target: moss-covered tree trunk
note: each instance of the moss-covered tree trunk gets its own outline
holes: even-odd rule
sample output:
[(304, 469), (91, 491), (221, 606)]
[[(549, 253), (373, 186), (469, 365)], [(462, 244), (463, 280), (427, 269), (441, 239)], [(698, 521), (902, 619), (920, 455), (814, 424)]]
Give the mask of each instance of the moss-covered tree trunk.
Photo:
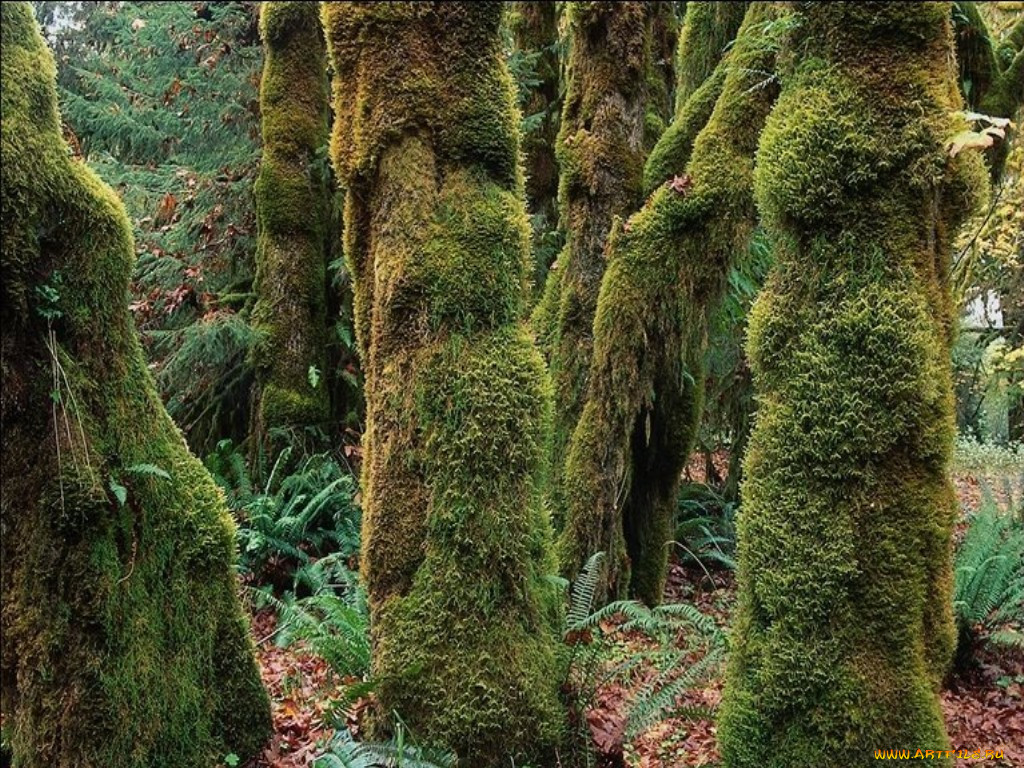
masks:
[(555, 390), (555, 424), (552, 451), (551, 497), (556, 526), (561, 527), (565, 505), (562, 483), (566, 448), (581, 411), (593, 346), (592, 327), (605, 261), (606, 240), (615, 216), (626, 216), (641, 204), (647, 91), (651, 67), (651, 35), (655, 4), (640, 2), (582, 2), (567, 7), (571, 50), (567, 70), (567, 88), (558, 145), (561, 173), (559, 199), (566, 244), (548, 278), (543, 298), (534, 312), (533, 321), (540, 347), (547, 358)]
[(500, 52), (501, 3), (330, 3), (325, 8), (328, 42), (337, 79), (332, 155), (346, 192), (346, 250), (355, 289), (357, 335), (366, 377), (367, 418), (364, 440), (362, 576), (369, 590), (379, 717), (374, 731), (386, 733), (391, 712), (396, 710), (420, 741), (456, 749), (462, 765), (480, 767), (548, 763), (564, 728), (555, 655), (560, 599), (545, 576), (553, 571), (549, 525), (541, 499), (550, 420), (550, 390), (543, 364), (522, 322), (528, 286), (529, 237), (518, 151), (518, 119), (510, 78)]
[(63, 138), (57, 109), (54, 64), (27, 3), (4, 3), (0, 9), (0, 103), (2, 107), (2, 422), (2, 710), (15, 764), (27, 768), (149, 768), (160, 765), (208, 767), (232, 752), (244, 760), (255, 753), (270, 730), (269, 705), (258, 676), (247, 624), (236, 595), (233, 526), (216, 485), (185, 445), (156, 395), (126, 304), (134, 251), (129, 223), (119, 200), (83, 162), (73, 159)]
[(677, 111), (682, 109), (701, 85), (712, 75), (736, 34), (749, 6), (748, 2), (687, 2), (683, 27), (680, 33), (676, 65), (676, 103)]
[(560, 123), (560, 108), (559, 5), (555, 1), (509, 2), (509, 20), (514, 32), (516, 48), (532, 61), (532, 69), (537, 82), (530, 90), (523, 107), (524, 116), (537, 123), (523, 135), (522, 147), (526, 174), (525, 186), (528, 209), (531, 219), (534, 283), (541, 287), (558, 246), (549, 245), (558, 226), (557, 201), (559, 174), (555, 149)]
[[(680, 472), (693, 440), (700, 411), (707, 312), (718, 299), (731, 258), (745, 243), (753, 224), (752, 169), (757, 137), (775, 97), (773, 48), (764, 37), (765, 22), (772, 16), (771, 3), (754, 3), (732, 49), (719, 66), (710, 95), (699, 90), (680, 111), (649, 158), (645, 173), (654, 192), (640, 211), (614, 226), (606, 250), (607, 266), (601, 285), (593, 328), (594, 343), (585, 404), (568, 446), (565, 474), (566, 520), (558, 546), (563, 573), (574, 574), (593, 552), (606, 551), (607, 590), (614, 596), (628, 591), (652, 604), (660, 602), (667, 566), (667, 548)], [(699, 115), (709, 115), (701, 128)]]
[[(952, 113), (960, 107), (952, 45), (950, 3), (795, 3), (785, 87), (760, 140), (755, 186), (759, 209), (773, 240), (778, 265), (752, 311), (749, 345), (759, 408), (745, 463), (744, 504), (739, 521), (739, 602), (719, 730), (725, 764), (731, 768), (788, 768), (796, 765), (853, 768), (875, 764), (875, 748), (948, 749), (937, 691), (955, 642), (951, 613), (951, 528), (957, 505), (947, 473), (954, 430), (950, 346), (956, 319), (948, 283), (951, 240), (986, 179), (980, 156), (964, 152), (951, 159), (946, 142), (961, 129)], [(949, 757), (918, 762), (953, 765)]]
[(325, 231), (329, 225), (331, 197), (322, 152), (327, 142), (327, 109), (326, 57), (318, 3), (267, 2), (261, 6), (260, 25), (265, 57), (261, 89), (263, 152), (255, 193), (259, 229), (256, 259), (256, 300), (251, 321), (259, 336), (254, 354), (259, 389), (254, 434), (259, 445), (270, 446), (269, 432), (295, 430), (325, 424), (330, 408), (326, 374), (327, 344)]

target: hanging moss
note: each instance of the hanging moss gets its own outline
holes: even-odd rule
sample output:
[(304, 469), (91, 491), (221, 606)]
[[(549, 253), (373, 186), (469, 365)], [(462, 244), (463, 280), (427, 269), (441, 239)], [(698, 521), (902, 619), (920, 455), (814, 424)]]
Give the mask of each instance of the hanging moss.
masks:
[[(960, 105), (953, 68), (950, 3), (799, 3), (782, 94), (760, 140), (755, 185), (758, 207), (774, 241), (777, 267), (752, 311), (748, 346), (758, 397), (756, 422), (745, 461), (744, 504), (739, 520), (739, 602), (719, 729), (723, 756), (729, 768), (787, 768), (794, 765), (874, 766), (874, 749), (948, 749), (937, 691), (952, 649), (950, 545), (956, 500), (947, 474), (954, 428), (950, 349), (956, 315), (948, 286), (951, 240), (985, 183), (981, 158), (968, 152), (950, 159), (945, 144), (961, 127), (951, 115)], [(927, 764), (953, 765), (948, 757)]]
[(251, 321), (260, 338), (253, 355), (261, 390), (255, 432), (260, 443), (265, 443), (269, 430), (301, 428), (324, 423), (328, 418), (329, 400), (325, 376), (327, 343), (325, 230), (329, 214), (330, 198), (323, 159), (318, 156), (327, 141), (327, 107), (326, 59), (318, 3), (269, 2), (261, 7), (260, 26), (265, 55), (261, 94), (263, 154), (255, 189), (259, 234), (256, 257), (256, 300)]
[(2, 710), (15, 764), (23, 767), (146, 768), (156, 765), (208, 767), (232, 752), (244, 760), (255, 754), (270, 731), (269, 703), (258, 676), (247, 625), (236, 596), (232, 523), (217, 487), (186, 446), (155, 392), (127, 307), (127, 292), (134, 252), (128, 219), (117, 197), (86, 165), (74, 159), (62, 137), (56, 99), (54, 64), (27, 3), (4, 3), (0, 9), (2, 132), (2, 273), (3, 482), (2, 491)]
[(336, 76), (333, 158), (346, 194), (346, 250), (354, 281), (358, 342), (366, 376), (367, 428), (364, 438), (362, 575), (370, 593), (374, 675), (379, 705), (373, 731), (386, 735), (395, 710), (420, 741), (455, 749), (462, 765), (480, 767), (549, 762), (564, 730), (555, 659), (560, 600), (546, 576), (554, 570), (548, 522), (542, 500), (552, 401), (543, 363), (521, 323), (527, 290), (529, 237), (518, 158), (518, 122), (510, 79), (501, 55), (501, 3), (333, 3), (324, 7), (329, 47)]
[[(692, 441), (700, 411), (703, 355), (708, 309), (717, 299), (733, 253), (743, 246), (753, 224), (752, 171), (757, 135), (775, 97), (774, 82), (763, 73), (773, 72), (774, 48), (764, 36), (764, 22), (772, 15), (771, 3), (754, 3), (743, 24), (723, 79), (722, 91), (709, 120), (696, 139), (688, 165), (672, 180), (662, 183), (639, 212), (614, 227), (607, 246), (608, 266), (602, 281), (593, 328), (594, 347), (585, 406), (569, 445), (565, 476), (567, 520), (558, 545), (562, 572), (575, 574), (592, 552), (606, 551), (607, 590), (614, 596), (628, 590), (651, 604), (659, 602), (665, 578), (671, 515), (680, 471)], [(681, 140), (685, 132), (669, 128), (661, 142)], [(656, 154), (660, 157), (684, 155), (669, 148)]]
[(605, 260), (605, 244), (614, 216), (625, 216), (640, 205), (646, 114), (649, 108), (647, 90), (652, 71), (651, 40), (655, 11), (653, 3), (590, 2), (570, 4), (567, 9), (571, 47), (567, 73), (567, 86), (558, 151), (561, 174), (559, 198), (566, 245), (550, 275), (542, 301), (534, 313), (533, 322), (555, 386), (555, 428), (552, 449), (552, 506), (559, 527), (565, 506), (562, 483), (566, 447), (581, 411), (592, 350), (592, 326)]

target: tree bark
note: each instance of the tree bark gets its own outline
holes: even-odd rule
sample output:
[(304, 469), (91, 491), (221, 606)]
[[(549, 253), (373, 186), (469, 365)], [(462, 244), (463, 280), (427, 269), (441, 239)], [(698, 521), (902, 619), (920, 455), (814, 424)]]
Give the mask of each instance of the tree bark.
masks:
[(957, 505), (948, 474), (954, 431), (950, 346), (957, 320), (948, 280), (952, 238), (987, 185), (981, 155), (967, 151), (950, 159), (946, 142), (964, 126), (952, 115), (961, 105), (954, 75), (950, 3), (791, 3), (792, 22), (783, 91), (760, 139), (755, 184), (758, 207), (775, 246), (776, 268), (752, 310), (748, 346), (759, 406), (748, 450), (739, 533), (738, 609), (719, 727), (724, 762), (730, 768), (802, 765), (851, 767), (875, 765), (874, 749), (891, 747), (949, 749), (937, 692), (956, 639), (951, 614), (951, 529)]
[(658, 186), (639, 213), (614, 225), (607, 246), (607, 267), (602, 280), (593, 327), (594, 343), (585, 404), (568, 446), (565, 475), (567, 518), (558, 544), (562, 573), (574, 574), (592, 553), (604, 550), (608, 594), (621, 595), (628, 591), (652, 605), (660, 602), (667, 566), (667, 548), (680, 474), (695, 434), (701, 406), (708, 309), (718, 300), (734, 252), (745, 245), (755, 219), (751, 187), (754, 152), (760, 128), (775, 99), (774, 50), (763, 37), (764, 25), (772, 16), (772, 3), (753, 3), (732, 50), (722, 62), (721, 91), (707, 122), (689, 147), (663, 147), (664, 143), (689, 143), (689, 134), (677, 125), (691, 114), (684, 108), (660, 141), (648, 164), (669, 157), (686, 165), (659, 165), (677, 175), (658, 178)]
[(533, 324), (554, 382), (555, 414), (550, 496), (557, 529), (563, 524), (566, 504), (563, 482), (566, 448), (583, 406), (593, 345), (593, 323), (606, 256), (605, 245), (614, 217), (628, 215), (642, 203), (642, 170), (644, 161), (645, 115), (648, 109), (647, 86), (651, 68), (651, 40), (655, 9), (653, 3), (633, 2), (572, 3), (568, 8), (571, 50), (567, 73), (567, 89), (558, 146), (561, 170), (560, 192), (561, 216), (567, 242), (548, 278), (543, 298), (533, 314)]
[(2, 424), (2, 710), (15, 764), (29, 768), (145, 768), (155, 765), (207, 767), (233, 752), (244, 761), (256, 753), (270, 731), (269, 702), (260, 682), (247, 625), (236, 595), (233, 524), (215, 483), (188, 450), (155, 391), (126, 303), (134, 250), (128, 219), (117, 196), (82, 162), (73, 158), (61, 134), (55, 87), (55, 69), (28, 3), (4, 3), (0, 9), (2, 132)]
[(260, 25), (265, 57), (261, 91), (263, 154), (255, 191), (259, 230), (256, 257), (256, 299), (251, 322), (259, 337), (253, 354), (259, 389), (254, 435), (258, 446), (279, 445), (287, 441), (269, 439), (271, 431), (301, 431), (306, 427), (323, 425), (329, 418), (330, 408), (326, 368), (327, 330), (327, 290), (325, 236), (330, 217), (330, 195), (325, 167), (316, 155), (326, 146), (328, 101), (325, 50), (318, 3), (268, 2), (261, 6)]
[(557, 247), (547, 245), (558, 225), (558, 195), (559, 173), (555, 149), (560, 125), (560, 92), (561, 68), (559, 58), (559, 8), (556, 2), (531, 0), (533, 1), (508, 3), (517, 48), (525, 55), (535, 59), (535, 72), (538, 82), (531, 90), (523, 109), (525, 117), (541, 115), (539, 127), (523, 136), (522, 146), (526, 173), (525, 186), (528, 210), (531, 217), (532, 249), (534, 255), (533, 276), (536, 285), (542, 286)]
[(329, 48), (336, 76), (333, 160), (346, 192), (346, 255), (354, 282), (358, 342), (366, 376), (367, 425), (364, 438), (362, 575), (370, 596), (374, 677), (379, 708), (374, 733), (387, 734), (391, 712), (396, 710), (420, 740), (456, 750), (462, 765), (488, 768), (523, 762), (550, 764), (566, 723), (558, 694), (557, 642), (562, 597), (546, 576), (555, 570), (542, 494), (551, 415), (550, 387), (543, 364), (522, 321), (528, 287), (529, 239), (519, 158), (519, 134), (511, 80), (501, 56), (501, 3), (331, 3), (324, 8)]

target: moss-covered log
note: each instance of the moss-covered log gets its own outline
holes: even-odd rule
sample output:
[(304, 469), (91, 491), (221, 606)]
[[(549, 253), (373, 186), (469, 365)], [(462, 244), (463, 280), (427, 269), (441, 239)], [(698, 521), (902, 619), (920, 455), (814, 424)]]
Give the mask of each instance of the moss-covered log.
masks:
[(556, 661), (560, 600), (546, 575), (554, 571), (549, 524), (541, 499), (551, 413), (550, 387), (541, 358), (522, 322), (528, 286), (529, 238), (519, 160), (518, 121), (511, 81), (501, 54), (501, 3), (330, 3), (324, 7), (328, 41), (337, 81), (332, 155), (346, 191), (346, 254), (354, 280), (358, 340), (366, 377), (367, 429), (364, 439), (362, 576), (370, 594), (374, 674), (379, 705), (376, 732), (387, 732), (390, 713), (396, 710), (420, 740), (455, 749), (462, 765), (486, 768), (526, 762), (548, 764), (564, 730)]
[(318, 3), (268, 2), (261, 7), (260, 25), (265, 57), (260, 93), (263, 142), (263, 152), (255, 193), (259, 229), (256, 259), (256, 300), (251, 321), (259, 336), (253, 356), (259, 383), (259, 402), (254, 433), (259, 443), (266, 445), (271, 430), (292, 430), (325, 423), (329, 413), (328, 387), (324, 378), (327, 344), (325, 236), (329, 221), (331, 196), (321, 153), (327, 144), (327, 109), (326, 57)]
[[(786, 85), (760, 139), (755, 187), (760, 214), (772, 237), (778, 265), (752, 311), (748, 346), (759, 403), (748, 452), (739, 529), (739, 605), (718, 732), (729, 768), (789, 768), (795, 765), (853, 768), (875, 764), (875, 748), (948, 749), (937, 691), (955, 640), (951, 618), (951, 532), (956, 500), (947, 474), (954, 429), (950, 349), (956, 318), (948, 283), (952, 237), (986, 184), (981, 156), (966, 151), (951, 159), (946, 143), (963, 127), (952, 115), (962, 104), (957, 91), (949, 3), (796, 3)], [(953, 765), (949, 757), (927, 763)]]
[(652, 77), (651, 40), (655, 10), (652, 2), (590, 2), (570, 4), (567, 8), (571, 49), (567, 72), (567, 87), (558, 147), (561, 172), (559, 199), (566, 244), (549, 276), (542, 299), (534, 312), (533, 321), (539, 344), (548, 361), (555, 392), (555, 425), (552, 446), (551, 498), (556, 527), (561, 527), (565, 506), (562, 482), (566, 448), (582, 409), (593, 346), (593, 320), (605, 264), (605, 246), (614, 216), (626, 216), (642, 204), (642, 177), (648, 81)]
[[(697, 137), (688, 163), (660, 185), (638, 214), (614, 227), (607, 248), (608, 266), (601, 285), (593, 328), (594, 347), (584, 408), (569, 445), (565, 478), (568, 517), (558, 545), (562, 572), (574, 574), (592, 552), (606, 551), (607, 587), (612, 596), (629, 591), (651, 604), (659, 602), (665, 578), (670, 524), (681, 469), (693, 439), (700, 408), (707, 312), (718, 298), (732, 256), (745, 242), (753, 225), (752, 169), (757, 137), (774, 99), (774, 48), (763, 32), (773, 10), (771, 3), (753, 3), (723, 68), (722, 91), (707, 123)], [(686, 133), (670, 127), (661, 142), (684, 140)], [(668, 149), (657, 156), (686, 156)]]
[(154, 388), (126, 303), (134, 252), (129, 221), (119, 200), (63, 141), (56, 101), (55, 68), (28, 3), (4, 3), (0, 9), (0, 104), (2, 108), (2, 475), (2, 710), (15, 764), (27, 768), (148, 768), (159, 765), (209, 767), (231, 752), (247, 760), (270, 732), (269, 704), (256, 668), (248, 627), (236, 595), (233, 526), (219, 491), (169, 419)]
[(530, 90), (522, 109), (525, 116), (539, 122), (523, 136), (522, 145), (526, 173), (525, 188), (532, 228), (533, 276), (535, 285), (542, 286), (558, 246), (549, 245), (558, 224), (557, 198), (559, 182), (558, 163), (555, 150), (560, 124), (560, 92), (561, 70), (559, 51), (559, 4), (546, 0), (531, 0), (527, 2), (509, 3), (509, 23), (513, 31), (517, 49), (531, 61), (536, 83)]

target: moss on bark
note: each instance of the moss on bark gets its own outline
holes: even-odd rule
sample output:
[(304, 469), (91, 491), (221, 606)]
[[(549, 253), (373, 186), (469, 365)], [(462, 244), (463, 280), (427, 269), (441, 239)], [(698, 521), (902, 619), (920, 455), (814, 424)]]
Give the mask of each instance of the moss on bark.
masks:
[(366, 376), (367, 430), (364, 437), (362, 573), (371, 601), (373, 660), (379, 706), (375, 732), (387, 733), (391, 711), (397, 711), (421, 741), (455, 749), (462, 765), (487, 767), (532, 761), (547, 764), (562, 736), (565, 717), (559, 702), (556, 654), (560, 600), (546, 575), (554, 571), (549, 524), (542, 499), (551, 405), (550, 382), (522, 322), (528, 285), (529, 237), (518, 158), (518, 117), (500, 43), (501, 3), (332, 3), (324, 7), (328, 44), (339, 85), (335, 91), (334, 163), (346, 191), (346, 254), (354, 280), (358, 342)]
[(696, 91), (714, 72), (730, 44), (734, 39), (747, 10), (749, 2), (689, 2), (686, 6), (683, 28), (679, 38), (676, 67), (677, 82), (676, 89), (676, 109), (680, 111)]
[(756, 421), (745, 461), (744, 504), (739, 520), (739, 601), (719, 728), (723, 757), (729, 767), (874, 766), (877, 748), (948, 749), (937, 692), (953, 646), (950, 551), (955, 498), (947, 473), (954, 429), (950, 350), (956, 316), (948, 285), (951, 239), (986, 183), (979, 154), (947, 155), (946, 141), (961, 128), (952, 114), (960, 106), (952, 54), (950, 3), (797, 3), (784, 89), (760, 140), (755, 185), (759, 210), (773, 240), (778, 265), (752, 311), (748, 346), (758, 398)]
[[(328, 388), (324, 376), (327, 344), (325, 232), (329, 217), (330, 192), (322, 153), (327, 142), (327, 108), (326, 57), (318, 3), (269, 2), (261, 7), (260, 25), (265, 57), (261, 89), (263, 153), (255, 190), (259, 232), (256, 257), (256, 299), (251, 324), (260, 335), (253, 355), (260, 389), (255, 433), (259, 443), (265, 444), (272, 429), (298, 429), (326, 422), (329, 412)], [(321, 375), (310, 376), (311, 367)]]
[(2, 133), (2, 272), (3, 483), (2, 492), (2, 708), (15, 764), (26, 767), (145, 768), (156, 765), (209, 767), (231, 752), (247, 760), (270, 733), (269, 702), (259, 680), (247, 625), (236, 596), (233, 526), (219, 491), (169, 419), (154, 388), (126, 304), (134, 251), (128, 219), (119, 200), (84, 163), (73, 159), (60, 131), (53, 62), (27, 3), (4, 3), (0, 9)]
[(605, 261), (605, 246), (614, 216), (626, 216), (641, 204), (647, 91), (652, 70), (651, 41), (655, 10), (652, 3), (573, 2), (567, 9), (571, 49), (567, 72), (567, 86), (558, 150), (561, 172), (559, 199), (566, 244), (548, 278), (543, 298), (534, 312), (533, 323), (541, 349), (548, 361), (555, 392), (555, 417), (552, 447), (551, 497), (556, 527), (560, 529), (566, 504), (562, 486), (566, 448), (582, 408), (593, 346), (593, 322)]
[[(638, 213), (614, 227), (607, 246), (608, 265), (601, 285), (593, 328), (594, 344), (586, 402), (569, 444), (565, 476), (567, 519), (558, 544), (563, 573), (575, 573), (592, 552), (606, 551), (607, 590), (614, 596), (628, 590), (652, 605), (660, 601), (665, 578), (670, 525), (680, 471), (693, 438), (700, 409), (707, 313), (718, 297), (734, 251), (743, 246), (753, 225), (752, 168), (758, 132), (774, 101), (775, 87), (768, 74), (774, 69), (774, 49), (763, 30), (773, 12), (771, 3), (754, 3), (747, 15), (722, 76), (722, 91), (706, 124), (696, 138), (688, 164), (672, 170), (676, 177), (661, 184)], [(660, 142), (686, 141), (688, 133), (672, 126)], [(687, 152), (665, 147), (652, 157), (685, 157)], [(676, 121), (689, 119), (684, 109)]]

